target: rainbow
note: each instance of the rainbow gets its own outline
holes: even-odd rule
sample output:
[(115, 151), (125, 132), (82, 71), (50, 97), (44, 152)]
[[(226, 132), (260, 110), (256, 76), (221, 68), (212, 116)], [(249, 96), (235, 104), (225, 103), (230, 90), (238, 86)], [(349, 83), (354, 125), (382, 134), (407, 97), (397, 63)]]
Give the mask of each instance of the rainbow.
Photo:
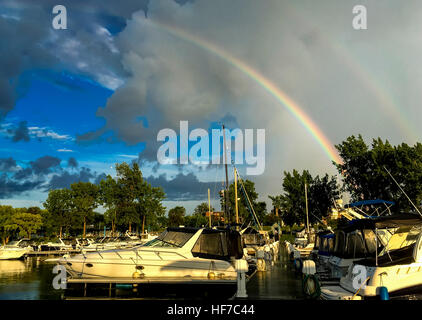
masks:
[(153, 24), (163, 29), (170, 34), (176, 37), (180, 38), (204, 49), (212, 53), (241, 71), (257, 83), (268, 92), (288, 110), (303, 126), (311, 135), (321, 147), (331, 160), (339, 164), (343, 163), (333, 144), (305, 112), (301, 109), (299, 105), (280, 89), (270, 80), (247, 64), (217, 46), (216, 45), (174, 26), (170, 26), (164, 23), (148, 20)]

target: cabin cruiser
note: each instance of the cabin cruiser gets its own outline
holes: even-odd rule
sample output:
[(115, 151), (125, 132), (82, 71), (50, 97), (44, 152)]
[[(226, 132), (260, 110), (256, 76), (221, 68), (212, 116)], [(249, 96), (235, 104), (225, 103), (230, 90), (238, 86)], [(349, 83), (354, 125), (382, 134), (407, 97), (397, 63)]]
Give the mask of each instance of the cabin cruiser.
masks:
[[(382, 241), (382, 237), (379, 237), (379, 231), (393, 230), (393, 234), (379, 252), (376, 242), (375, 245), (372, 256), (353, 262), (350, 266), (346, 275), (340, 279), (340, 284), (337, 286), (330, 286), (322, 287), (320, 296), (324, 299), (330, 299), (350, 300), (374, 297), (380, 294), (381, 286), (387, 289), (390, 294), (399, 295), (416, 290), (420, 290), (422, 286), (422, 219), (419, 215), (407, 214), (394, 215), (396, 216), (381, 217), (377, 219), (366, 219), (367, 229), (375, 230), (375, 239), (377, 243)], [(365, 279), (361, 279), (360, 284), (357, 278), (358, 274), (363, 274)]]
[(334, 250), (335, 240), (335, 233), (330, 230), (325, 230), (317, 233), (315, 237), (315, 244), (310, 256), (312, 260), (314, 260), (317, 266), (320, 266), (324, 268), (327, 268), (329, 264), (329, 257), (333, 254)]
[(66, 251), (70, 250), (75, 249), (75, 245), (74, 244), (73, 245), (71, 240), (62, 239), (58, 237), (55, 241), (51, 241), (47, 243), (42, 243), (37, 247), (38, 251)]
[(268, 240), (265, 236), (265, 234), (251, 227), (248, 227), (240, 231), (240, 233), (242, 238), (244, 255), (248, 261), (249, 260), (256, 259), (257, 251), (260, 250), (264, 250), (263, 247), (267, 244)]
[(215, 278), (235, 280), (237, 276), (233, 259), (241, 259), (243, 255), (241, 244), (241, 238), (238, 232), (228, 229), (222, 229), (190, 228), (181, 227), (177, 228), (168, 228), (156, 238), (145, 244), (137, 247), (84, 253), (72, 256), (66, 255), (58, 260), (59, 264), (64, 265), (72, 278), (96, 278), (100, 277), (111, 278), (131, 278), (135, 277), (146, 278), (176, 278), (211, 279)]
[(33, 251), (33, 247), (29, 245), (29, 239), (20, 239), (22, 240), (10, 242), (9, 244), (0, 247), (0, 260), (19, 259), (23, 258), (25, 254), (26, 254), (31, 251)]
[(339, 279), (345, 275), (353, 262), (364, 258), (373, 256), (376, 252), (380, 252), (387, 243), (394, 232), (391, 228), (379, 229), (376, 233), (372, 223), (382, 218), (379, 218), (368, 218), (349, 221), (347, 225), (340, 228), (335, 231), (335, 245), (334, 250), (328, 261), (332, 278)]

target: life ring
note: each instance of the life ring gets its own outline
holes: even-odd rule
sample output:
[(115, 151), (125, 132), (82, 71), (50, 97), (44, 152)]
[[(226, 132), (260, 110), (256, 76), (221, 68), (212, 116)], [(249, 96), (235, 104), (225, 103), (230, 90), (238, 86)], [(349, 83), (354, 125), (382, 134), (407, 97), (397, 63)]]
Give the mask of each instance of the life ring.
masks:
[(321, 290), (319, 282), (316, 276), (312, 274), (307, 274), (304, 278), (302, 284), (303, 294), (304, 292), (305, 296), (311, 299), (316, 299), (320, 296), (321, 292)]

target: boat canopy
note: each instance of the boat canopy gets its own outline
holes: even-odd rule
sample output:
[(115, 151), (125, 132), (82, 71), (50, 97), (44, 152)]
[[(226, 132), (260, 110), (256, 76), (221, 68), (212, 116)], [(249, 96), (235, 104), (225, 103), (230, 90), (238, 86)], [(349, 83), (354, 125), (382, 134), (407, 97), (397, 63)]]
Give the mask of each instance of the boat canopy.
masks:
[(204, 229), (195, 244), (191, 252), (194, 257), (214, 259), (230, 260), (232, 256), (239, 260), (243, 255), (243, 251), (241, 243), (241, 236), (239, 232), (229, 229)]
[(418, 215), (412, 214), (398, 214), (390, 216), (378, 217), (375, 219), (361, 219), (352, 221), (349, 225), (342, 229), (346, 232), (358, 229), (393, 228), (404, 227), (409, 226), (409, 227), (418, 225), (422, 223), (422, 217)]
[(348, 208), (349, 208), (367, 205), (386, 204), (390, 205), (394, 205), (395, 203), (395, 202), (383, 200), (381, 199), (377, 199), (373, 200), (365, 200), (356, 202), (349, 204), (347, 204), (343, 207)]
[(260, 246), (265, 245), (266, 241), (264, 236), (257, 230), (251, 227), (248, 227), (241, 231), (241, 233), (243, 242), (245, 246)]

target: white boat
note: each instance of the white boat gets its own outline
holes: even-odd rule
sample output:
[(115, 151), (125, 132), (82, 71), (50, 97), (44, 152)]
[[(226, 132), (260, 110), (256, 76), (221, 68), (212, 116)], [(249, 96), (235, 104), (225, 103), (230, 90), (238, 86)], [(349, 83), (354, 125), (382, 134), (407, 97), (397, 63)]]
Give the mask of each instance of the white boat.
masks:
[(66, 241), (69, 243), (65, 243), (63, 239), (59, 238), (57, 238), (54, 242), (52, 241), (47, 243), (43, 243), (38, 246), (38, 251), (66, 251), (74, 249), (74, 246), (69, 242), (71, 241)]
[(25, 254), (33, 250), (32, 246), (27, 245), (27, 239), (20, 239), (22, 240), (12, 242), (9, 244), (0, 247), (0, 260), (18, 259), (22, 258)]
[(345, 275), (350, 267), (354, 262), (365, 258), (374, 256), (375, 252), (378, 251), (386, 245), (394, 232), (394, 229), (379, 229), (376, 236), (372, 221), (378, 221), (375, 219), (367, 218), (365, 219), (359, 219), (350, 221), (348, 225), (336, 230), (335, 235), (335, 245), (334, 250), (328, 260), (328, 264), (331, 271), (331, 277), (335, 279), (339, 279)]
[[(350, 266), (346, 275), (340, 279), (340, 284), (337, 286), (322, 287), (321, 292), (322, 299), (350, 300), (361, 299), (380, 295), (380, 287), (385, 287), (389, 294), (400, 295), (413, 291), (421, 292), (422, 284), (422, 218), (417, 215), (408, 215), (402, 214), (394, 216), (385, 217), (367, 222), (373, 224), (373, 228), (378, 232), (378, 229), (394, 229), (395, 231), (385, 246), (379, 253), (375, 253), (372, 257), (356, 261)], [(360, 281), (360, 286), (357, 278), (358, 273), (363, 274), (366, 278)]]
[(64, 266), (72, 278), (131, 278), (135, 277), (156, 278), (176, 278), (209, 279), (216, 278), (235, 281), (237, 276), (233, 258), (241, 259), (243, 255), (239, 233), (231, 230), (223, 229), (169, 228), (155, 239), (143, 245), (128, 249), (119, 249), (85, 253), (72, 256), (66, 255), (57, 261)]

